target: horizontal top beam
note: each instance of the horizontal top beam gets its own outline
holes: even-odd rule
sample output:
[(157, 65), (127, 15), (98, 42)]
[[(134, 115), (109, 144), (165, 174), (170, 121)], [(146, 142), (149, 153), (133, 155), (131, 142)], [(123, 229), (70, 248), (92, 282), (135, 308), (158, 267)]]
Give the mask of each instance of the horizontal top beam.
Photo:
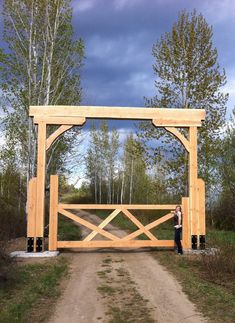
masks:
[(197, 109), (175, 109), (153, 108), (127, 107), (118, 107), (96, 106), (30, 106), (29, 115), (35, 118), (35, 123), (44, 122), (48, 124), (61, 124), (62, 116), (66, 125), (71, 121), (72, 124), (76, 124), (76, 118), (93, 118), (116, 119), (145, 120), (154, 120), (154, 124), (158, 126), (165, 126), (169, 125), (182, 126), (201, 126), (201, 121), (205, 119), (205, 110)]

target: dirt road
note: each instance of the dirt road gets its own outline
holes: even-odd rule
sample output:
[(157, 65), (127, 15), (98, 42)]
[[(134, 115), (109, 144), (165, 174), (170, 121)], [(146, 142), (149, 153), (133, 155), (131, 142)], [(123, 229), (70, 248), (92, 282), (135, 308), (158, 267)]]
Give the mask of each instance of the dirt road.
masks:
[[(98, 322), (143, 322), (178, 323), (182, 322), (193, 323), (207, 322), (196, 310), (194, 306), (182, 291), (180, 284), (153, 257), (149, 251), (139, 250), (118, 250), (102, 250), (89, 250), (72, 253), (71, 276), (62, 296), (58, 302), (56, 308), (54, 315), (49, 322), (54, 323), (78, 323), (83, 322), (87, 323)], [(115, 234), (121, 235), (126, 234), (110, 225), (107, 227)], [(93, 223), (95, 217), (92, 215)], [(86, 235), (85, 230), (82, 234)]]

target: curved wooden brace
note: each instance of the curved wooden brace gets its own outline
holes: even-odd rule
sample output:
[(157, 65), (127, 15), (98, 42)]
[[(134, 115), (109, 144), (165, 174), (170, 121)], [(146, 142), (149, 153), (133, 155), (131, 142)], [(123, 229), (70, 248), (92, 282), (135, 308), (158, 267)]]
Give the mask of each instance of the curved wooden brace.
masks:
[(73, 125), (61, 125), (58, 129), (51, 134), (46, 140), (46, 149), (47, 151), (55, 140), (57, 138), (63, 133), (73, 127)]
[(166, 130), (171, 133), (181, 141), (181, 142), (184, 146), (187, 151), (190, 152), (190, 145), (188, 140), (174, 127), (165, 127)]
[[(74, 124), (63, 124), (53, 133), (46, 139), (46, 150), (48, 150), (51, 146), (54, 141), (62, 134), (74, 126)], [(85, 121), (85, 118), (80, 118), (79, 123), (77, 121), (75, 125), (83, 125)]]

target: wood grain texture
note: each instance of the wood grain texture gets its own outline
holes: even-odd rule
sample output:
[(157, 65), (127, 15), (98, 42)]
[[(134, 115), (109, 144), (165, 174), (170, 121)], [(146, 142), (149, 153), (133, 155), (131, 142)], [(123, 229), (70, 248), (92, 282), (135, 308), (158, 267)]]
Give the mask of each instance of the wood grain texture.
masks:
[(44, 235), (44, 210), (45, 188), (45, 176), (46, 154), (46, 123), (42, 123), (38, 125), (38, 145), (37, 166), (37, 188), (36, 209), (36, 236), (39, 237), (43, 237)]
[(58, 224), (58, 175), (51, 175), (50, 180), (50, 201), (49, 230), (49, 251), (56, 251), (57, 249), (57, 244)]
[(134, 240), (128, 241), (121, 240), (117, 241), (59, 241), (57, 242), (58, 248), (130, 248), (151, 247), (169, 247), (173, 248), (174, 246), (174, 241), (172, 240), (158, 240), (154, 241), (150, 240)]
[(176, 204), (155, 205), (151, 205), (147, 204), (143, 205), (144, 204), (68, 204), (60, 203), (59, 206), (60, 207), (64, 209), (86, 210), (91, 209), (106, 209), (104, 210), (113, 209), (117, 209), (124, 210), (122, 209), (137, 210), (174, 210)]
[(154, 122), (161, 124), (165, 122), (170, 126), (172, 121), (174, 125), (182, 123), (192, 124), (200, 126), (201, 122), (205, 117), (205, 110), (193, 109), (169, 109), (155, 108), (123, 107), (92, 106), (30, 106), (29, 115), (35, 117), (74, 117), (97, 118), (125, 119), (142, 120), (154, 120)]
[(189, 217), (189, 198), (187, 197), (183, 197), (182, 200), (182, 209), (183, 219), (182, 224), (183, 228), (182, 233), (182, 242), (183, 248), (187, 249), (191, 248), (191, 229)]
[(51, 134), (46, 140), (46, 150), (48, 150), (54, 141), (62, 134), (73, 127), (73, 125), (61, 125), (58, 129)]
[(36, 177), (32, 177), (34, 178), (30, 179), (28, 188), (27, 205), (27, 237), (36, 237), (36, 205), (35, 200), (36, 202), (37, 183), (37, 179)]

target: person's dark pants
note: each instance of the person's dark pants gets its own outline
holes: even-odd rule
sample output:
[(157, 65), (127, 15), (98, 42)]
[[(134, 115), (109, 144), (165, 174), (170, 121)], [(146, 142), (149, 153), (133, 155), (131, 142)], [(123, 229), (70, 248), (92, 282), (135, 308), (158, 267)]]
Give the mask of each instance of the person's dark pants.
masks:
[(182, 228), (181, 228), (176, 229), (175, 227), (175, 236), (174, 240), (177, 247), (177, 252), (181, 254), (183, 253), (182, 249), (181, 238)]

